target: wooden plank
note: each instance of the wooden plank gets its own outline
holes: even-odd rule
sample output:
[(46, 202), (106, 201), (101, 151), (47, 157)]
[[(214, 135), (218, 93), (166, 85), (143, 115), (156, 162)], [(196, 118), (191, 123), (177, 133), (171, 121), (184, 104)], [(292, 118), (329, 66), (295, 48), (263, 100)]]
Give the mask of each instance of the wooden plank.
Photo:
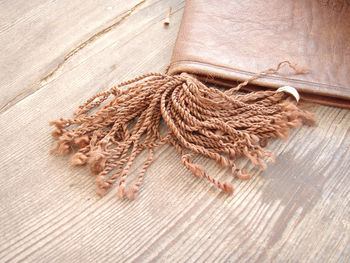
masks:
[[(71, 112), (86, 98), (119, 82), (146, 72), (163, 70), (169, 62), (185, 2), (176, 0), (148, 1), (119, 24), (100, 38), (93, 41), (72, 56), (57, 74), (45, 81), (39, 89), (0, 113), (1, 147), (0, 163), (2, 188), (0, 192), (0, 259), (5, 262), (55, 262), (129, 262), (134, 261), (177, 262), (286, 262), (347, 262), (350, 255), (350, 213), (349, 209), (350, 191), (349, 179), (350, 159), (350, 115), (348, 110), (319, 106), (314, 108), (318, 121), (318, 127), (302, 127), (294, 130), (288, 142), (272, 141), (268, 147), (276, 153), (276, 163), (270, 165), (266, 171), (253, 171), (255, 177), (245, 183), (234, 179), (227, 170), (220, 170), (214, 163), (203, 158), (197, 158), (212, 176), (233, 182), (236, 191), (232, 197), (219, 192), (204, 181), (193, 177), (181, 164), (179, 157), (173, 148), (166, 146), (157, 149), (154, 162), (147, 172), (138, 198), (134, 201), (122, 201), (117, 198), (115, 189), (101, 199), (95, 193), (94, 178), (89, 176), (85, 168), (70, 167), (68, 157), (60, 157), (47, 153), (53, 143), (47, 121), (62, 116), (71, 116)], [(58, 61), (62, 61), (68, 52), (100, 31), (92, 27), (64, 52), (60, 53)], [(170, 27), (164, 27), (162, 21), (170, 5), (173, 9)], [(135, 174), (143, 162), (144, 155), (137, 160), (132, 169)], [(28, 12), (43, 4), (40, 0), (27, 7)], [(56, 66), (52, 58), (42, 58), (45, 62), (36, 62), (41, 65), (51, 63)], [(49, 71), (46, 67), (36, 78), (43, 79)], [(59, 41), (66, 43), (70, 37), (70, 33)], [(26, 68), (21, 70), (21, 75), (29, 74)], [(245, 166), (247, 160), (241, 160), (238, 165)], [(49, 40), (44, 46), (53, 46)], [(32, 56), (23, 52), (23, 56)], [(1, 95), (6, 93), (2, 88)]]
[(11, 2), (5, 1), (0, 2), (1, 17), (0, 34), (0, 45), (1, 49), (0, 58), (0, 85), (4, 91), (0, 99), (0, 109), (3, 110), (29, 95), (42, 86), (42, 77), (50, 73), (61, 63), (65, 63), (69, 59), (64, 56), (88, 39), (92, 32), (99, 32), (117, 22), (130, 10), (142, 0), (122, 1), (84, 1), (83, 5), (81, 1), (44, 1), (40, 0), (30, 1), (20, 0)]

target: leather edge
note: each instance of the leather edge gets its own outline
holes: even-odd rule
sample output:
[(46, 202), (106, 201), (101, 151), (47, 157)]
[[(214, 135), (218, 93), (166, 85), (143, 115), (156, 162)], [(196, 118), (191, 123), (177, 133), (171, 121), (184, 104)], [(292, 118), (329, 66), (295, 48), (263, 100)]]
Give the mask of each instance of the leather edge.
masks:
[[(301, 100), (309, 102), (323, 105), (327, 106), (331, 106), (341, 108), (350, 109), (350, 101), (338, 98), (321, 96), (316, 94), (310, 94), (303, 92), (297, 91), (301, 94), (300, 95)], [(195, 75), (199, 80), (217, 85), (224, 86), (230, 88), (231, 88), (238, 86), (234, 84), (234, 82), (226, 80), (211, 78), (210, 79), (206, 76), (199, 75), (195, 74)], [(254, 92), (264, 90), (269, 90), (274, 89), (276, 88), (271, 88), (253, 85), (248, 85), (242, 88), (243, 91)]]
[[(276, 89), (282, 86), (286, 86), (287, 85), (295, 87), (301, 94), (301, 98), (307, 101), (318, 103), (323, 105), (332, 106), (350, 109), (350, 95), (345, 95), (339, 91), (335, 94), (330, 94), (321, 90), (315, 85), (311, 85), (307, 83), (300, 81), (300, 83), (296, 82), (289, 82), (283, 79), (274, 78), (272, 82), (270, 77), (260, 77), (262, 78), (252, 81), (250, 87), (256, 86), (254, 90), (269, 89)], [(216, 66), (216, 68), (209, 64), (187, 61), (172, 61), (169, 69), (167, 73), (173, 75), (185, 72), (196, 75), (201, 81), (222, 85), (228, 87), (234, 87), (239, 83), (245, 80), (251, 76), (249, 73), (230, 70), (226, 68)], [(250, 88), (246, 88), (246, 90), (253, 90)], [(309, 91), (311, 87), (313, 92)]]

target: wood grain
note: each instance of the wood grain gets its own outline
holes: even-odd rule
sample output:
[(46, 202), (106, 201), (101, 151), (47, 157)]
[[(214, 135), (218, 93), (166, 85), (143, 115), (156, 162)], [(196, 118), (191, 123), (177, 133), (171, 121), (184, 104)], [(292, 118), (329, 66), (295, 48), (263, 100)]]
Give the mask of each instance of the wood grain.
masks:
[[(0, 262), (226, 262), (349, 262), (350, 258), (350, 173), (350, 110), (319, 106), (313, 107), (319, 122), (316, 127), (303, 127), (293, 130), (288, 142), (273, 140), (268, 147), (276, 153), (276, 162), (265, 171), (253, 170), (254, 178), (244, 183), (234, 179), (227, 170), (220, 170), (214, 163), (203, 158), (197, 158), (212, 176), (233, 182), (235, 193), (232, 197), (219, 192), (202, 180), (195, 178), (181, 166), (179, 157), (173, 148), (166, 146), (157, 149), (154, 162), (147, 172), (138, 198), (134, 201), (118, 200), (115, 189), (102, 199), (95, 194), (94, 178), (89, 176), (85, 168), (70, 167), (69, 158), (48, 154), (53, 141), (50, 135), (49, 120), (62, 116), (68, 117), (79, 104), (92, 95), (119, 82), (146, 72), (163, 70), (169, 62), (184, 7), (184, 0), (147, 0), (109, 30), (103, 31), (121, 19), (139, 1), (86, 1), (82, 6), (81, 1), (20, 1), (0, 2), (0, 13), (3, 20), (0, 29), (0, 44), (8, 51), (1, 54), (1, 104), (11, 101), (0, 113), (1, 146), (0, 165), (1, 172), (0, 211)], [(169, 7), (173, 10), (170, 27), (164, 27), (163, 20)], [(141, 155), (133, 166), (132, 171), (139, 170), (146, 155)], [(64, 61), (68, 54), (87, 41), (89, 42)], [(240, 160), (239, 166), (250, 168), (245, 160)]]
[(0, 45), (2, 49), (0, 56), (0, 86), (8, 91), (0, 97), (0, 109), (3, 110), (37, 90), (43, 85), (42, 80), (43, 76), (55, 70), (57, 65), (68, 62), (70, 52), (75, 50), (71, 47), (78, 47), (91, 37), (91, 32), (100, 32), (121, 20), (129, 10), (133, 9), (140, 1), (136, 0), (128, 1), (84, 1), (83, 5), (81, 1), (43, 1), (39, 0), (31, 1), (20, 0), (15, 2), (5, 1), (0, 2), (1, 17), (0, 34)]

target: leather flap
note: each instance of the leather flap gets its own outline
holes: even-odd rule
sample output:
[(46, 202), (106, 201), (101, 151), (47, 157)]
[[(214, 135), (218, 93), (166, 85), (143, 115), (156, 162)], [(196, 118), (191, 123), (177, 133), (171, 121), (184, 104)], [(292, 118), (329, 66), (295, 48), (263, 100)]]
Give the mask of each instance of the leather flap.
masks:
[[(317, 102), (325, 103), (330, 97), (334, 105), (350, 108), (350, 2), (343, 0), (332, 1), (320, 0), (286, 1), (272, 0), (261, 1), (255, 0), (242, 1), (234, 0), (191, 0), (186, 2), (185, 10), (172, 58), (169, 73), (174, 74), (186, 72), (203, 76), (207, 76), (207, 81), (227, 83), (231, 85), (247, 79), (253, 74), (265, 69), (276, 66), (279, 62), (287, 60), (310, 69), (308, 74), (296, 74), (291, 70), (286, 69), (277, 74), (264, 76), (251, 83), (263, 87), (276, 88), (287, 85), (292, 86), (308, 96), (303, 97), (310, 99), (314, 95), (318, 98)], [(339, 98), (339, 105), (333, 102)]]

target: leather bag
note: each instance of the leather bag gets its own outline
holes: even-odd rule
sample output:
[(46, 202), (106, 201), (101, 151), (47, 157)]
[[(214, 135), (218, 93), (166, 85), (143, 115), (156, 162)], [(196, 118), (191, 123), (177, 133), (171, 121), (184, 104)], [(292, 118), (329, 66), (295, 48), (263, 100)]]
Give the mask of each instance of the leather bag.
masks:
[(271, 88), (275, 89), (287, 85), (296, 88), (301, 94), (301, 98), (318, 103), (346, 108), (350, 108), (350, 1), (302, 0), (292, 1), (268, 0), (264, 1), (252, 0), (243, 1), (233, 0), (190, 0), (186, 2), (182, 21), (168, 73), (173, 74), (184, 72), (193, 74), (205, 81), (232, 87), (247, 79), (255, 73), (275, 65), (282, 61), (287, 60), (310, 69), (308, 74), (298, 74), (286, 69), (278, 74), (266, 75), (252, 82), (248, 89), (253, 90)]

